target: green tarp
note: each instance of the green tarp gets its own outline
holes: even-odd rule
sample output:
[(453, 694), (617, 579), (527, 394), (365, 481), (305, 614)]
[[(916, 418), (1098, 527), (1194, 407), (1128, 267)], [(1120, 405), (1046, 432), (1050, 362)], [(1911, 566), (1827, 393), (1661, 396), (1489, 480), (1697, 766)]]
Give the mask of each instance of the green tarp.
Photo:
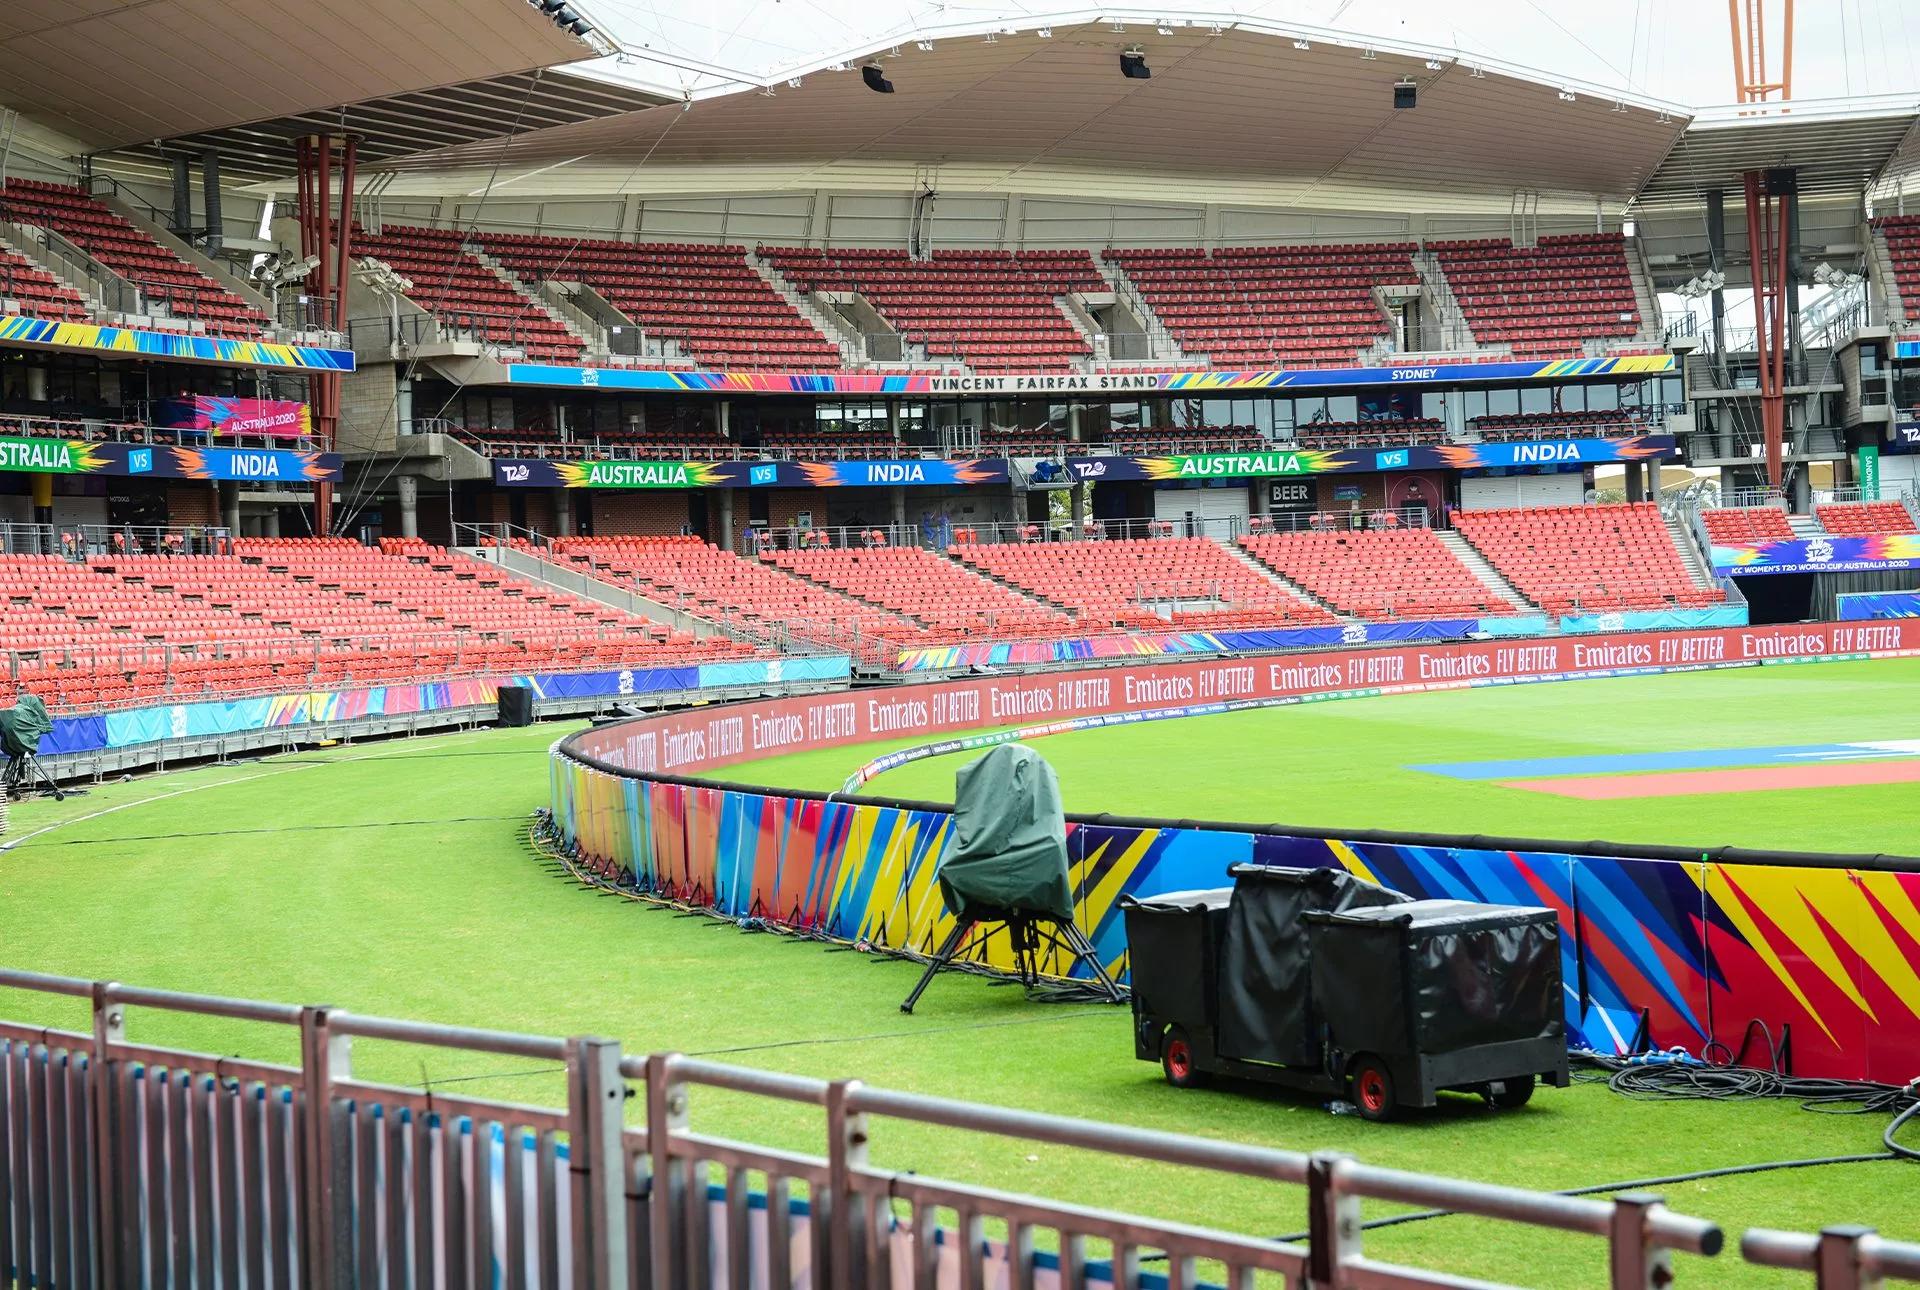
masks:
[(12, 708), (0, 712), (0, 743), (9, 757), (35, 753), (42, 738), (51, 731), (53, 722), (42, 700), (33, 694), (22, 694)]
[(1006, 744), (957, 771), (954, 819), (958, 841), (936, 872), (946, 905), (957, 917), (999, 918), (1009, 913), (1031, 913), (1071, 923), (1074, 912), (1067, 857), (1063, 805), (1054, 771), (1035, 751), (1017, 744)]

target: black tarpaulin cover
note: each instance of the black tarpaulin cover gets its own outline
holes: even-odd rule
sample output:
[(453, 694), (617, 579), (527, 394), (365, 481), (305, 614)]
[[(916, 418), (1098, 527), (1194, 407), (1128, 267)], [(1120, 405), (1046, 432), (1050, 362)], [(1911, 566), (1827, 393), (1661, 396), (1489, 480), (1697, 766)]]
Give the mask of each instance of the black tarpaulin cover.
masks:
[(37, 753), (39, 742), (52, 730), (52, 720), (42, 700), (37, 695), (21, 694), (12, 708), (0, 712), (0, 747), (9, 758)]
[(1063, 807), (1054, 771), (1035, 751), (1020, 744), (1005, 744), (957, 771), (954, 822), (957, 842), (936, 870), (945, 904), (956, 917), (998, 918), (1010, 913), (1032, 913), (1071, 923), (1074, 911), (1066, 848)]
[(1304, 870), (1235, 864), (1229, 871), (1236, 880), (1219, 967), (1218, 1049), (1222, 1056), (1295, 1065), (1318, 1064), (1320, 1050), (1314, 1005), (1309, 991), (1308, 938), (1303, 916), (1310, 911), (1336, 911), (1408, 902), (1411, 898), (1332, 868)]
[(1189, 1027), (1214, 1024), (1218, 947), (1224, 936), (1233, 887), (1177, 892), (1144, 898), (1122, 897), (1135, 1015)]
[(1564, 1026), (1558, 917), (1551, 909), (1481, 904), (1455, 900), (1421, 900), (1392, 907), (1309, 913), (1313, 992), (1327, 1022), (1331, 1043), (1347, 1052), (1434, 1053), (1488, 1043), (1562, 1036)]

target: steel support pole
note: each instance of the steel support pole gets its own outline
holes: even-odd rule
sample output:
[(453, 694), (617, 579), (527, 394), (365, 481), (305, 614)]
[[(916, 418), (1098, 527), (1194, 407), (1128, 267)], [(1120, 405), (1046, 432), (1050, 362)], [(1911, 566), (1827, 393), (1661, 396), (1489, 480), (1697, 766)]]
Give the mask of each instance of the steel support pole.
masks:
[(1785, 290), (1785, 230), (1775, 226), (1780, 207), (1778, 195), (1765, 190), (1766, 173), (1751, 170), (1744, 175), (1750, 264), (1755, 306), (1755, 345), (1761, 395), (1761, 418), (1769, 487), (1779, 488), (1783, 482), (1784, 399)]

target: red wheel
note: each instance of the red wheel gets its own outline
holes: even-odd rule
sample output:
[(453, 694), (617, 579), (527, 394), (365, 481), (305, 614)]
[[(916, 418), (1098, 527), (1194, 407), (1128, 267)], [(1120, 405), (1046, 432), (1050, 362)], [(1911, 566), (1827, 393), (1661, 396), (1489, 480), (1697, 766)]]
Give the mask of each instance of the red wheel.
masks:
[(1162, 1047), (1161, 1062), (1165, 1079), (1176, 1088), (1192, 1088), (1204, 1083), (1207, 1075), (1198, 1068), (1195, 1052), (1187, 1032), (1182, 1027), (1176, 1026), (1167, 1031)]
[(1373, 1121), (1382, 1121), (1392, 1118), (1396, 1108), (1394, 1085), (1391, 1074), (1377, 1058), (1365, 1057), (1354, 1064), (1352, 1079), (1352, 1095), (1354, 1104), (1362, 1118)]

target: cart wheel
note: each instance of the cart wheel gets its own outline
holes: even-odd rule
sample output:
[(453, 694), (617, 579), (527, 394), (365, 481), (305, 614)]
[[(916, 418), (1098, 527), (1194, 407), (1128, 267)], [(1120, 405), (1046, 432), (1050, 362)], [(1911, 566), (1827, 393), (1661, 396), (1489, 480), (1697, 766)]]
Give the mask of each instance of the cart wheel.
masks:
[(1529, 1074), (1521, 1077), (1511, 1077), (1499, 1082), (1499, 1091), (1493, 1091), (1493, 1086), (1489, 1085), (1483, 1096), (1491, 1107), (1501, 1110), (1512, 1110), (1525, 1106), (1530, 1100), (1536, 1084), (1535, 1075)]
[(1161, 1062), (1165, 1077), (1169, 1083), (1178, 1088), (1193, 1088), (1203, 1085), (1207, 1079), (1207, 1074), (1198, 1068), (1195, 1053), (1190, 1039), (1183, 1027), (1173, 1026), (1163, 1040)]
[(1353, 1066), (1352, 1085), (1352, 1100), (1362, 1118), (1377, 1122), (1391, 1119), (1397, 1111), (1393, 1078), (1384, 1064), (1378, 1058), (1366, 1057), (1358, 1060)]

